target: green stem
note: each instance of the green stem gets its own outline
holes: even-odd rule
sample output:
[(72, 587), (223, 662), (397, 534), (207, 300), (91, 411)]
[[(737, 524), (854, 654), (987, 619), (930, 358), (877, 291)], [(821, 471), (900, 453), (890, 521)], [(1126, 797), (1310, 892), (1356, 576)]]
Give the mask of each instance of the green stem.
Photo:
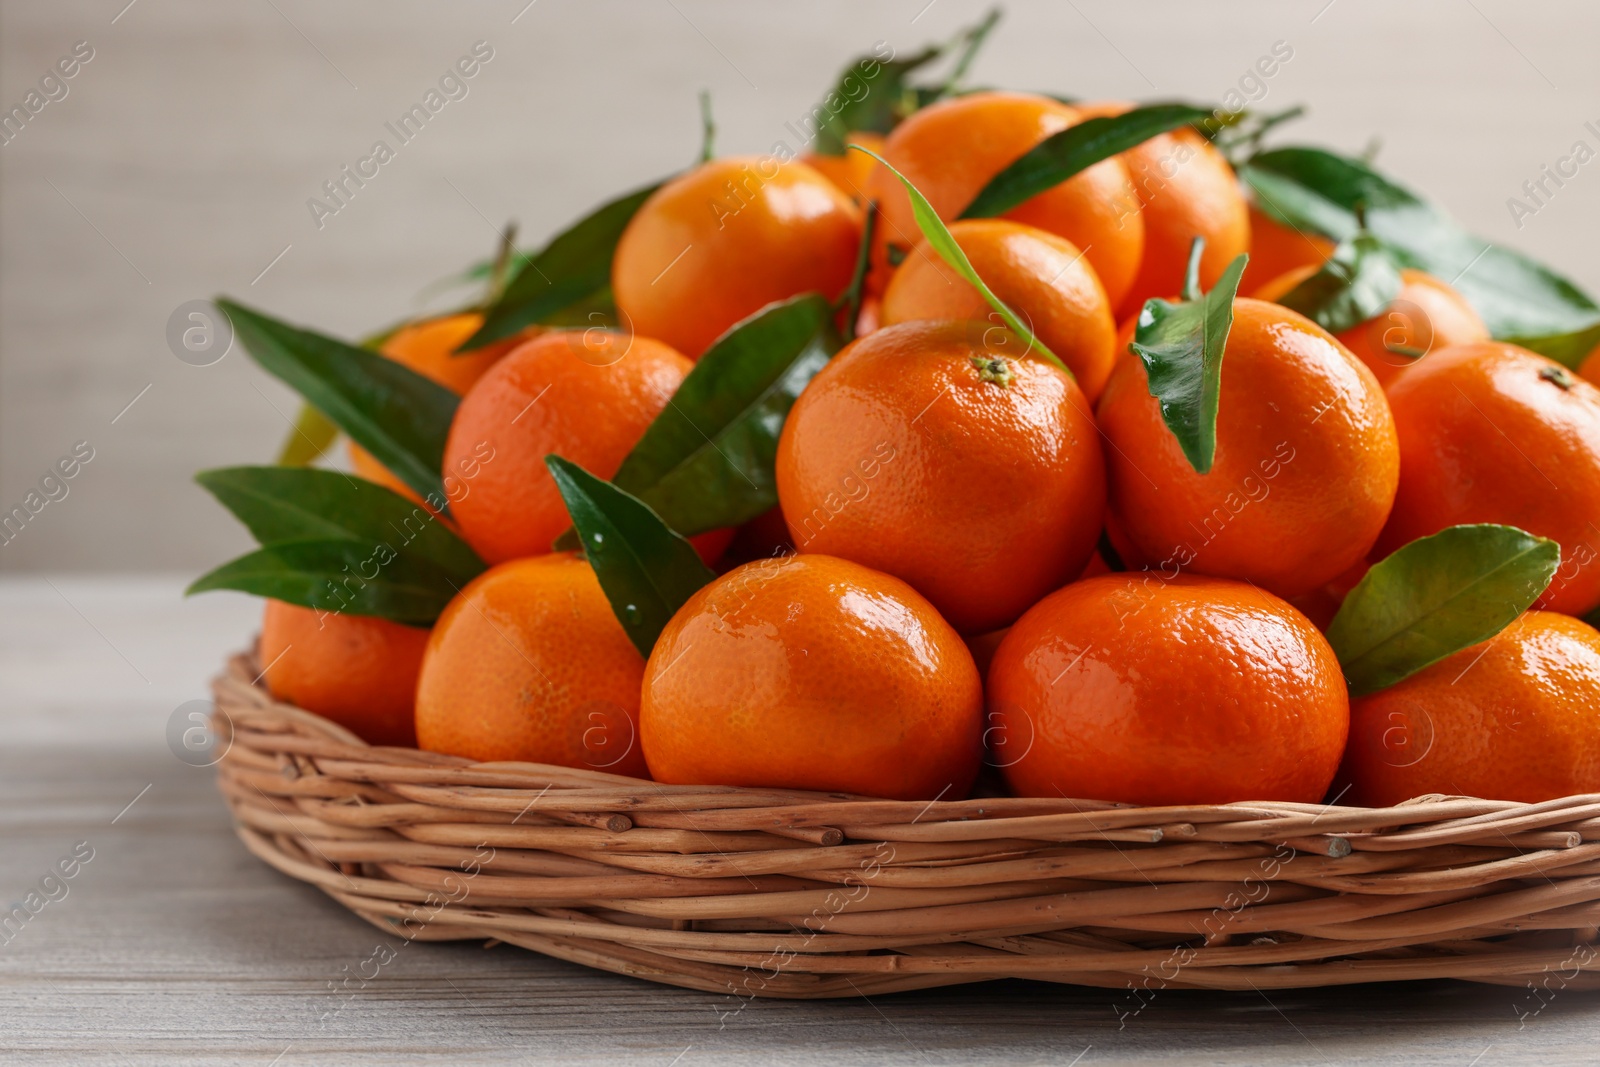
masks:
[(867, 208), (860, 246), (852, 278), (838, 304), (845, 310), (845, 321), (843, 329), (843, 340), (847, 343), (855, 339), (857, 322), (863, 298), (864, 284), (870, 265), (870, 253), (877, 223), (878, 205), (876, 201), (869, 201)]
[(716, 130), (712, 112), (711, 97), (709, 90), (701, 90), (699, 97), (703, 131), (703, 137), (699, 160), (702, 163), (708, 162), (713, 158), (714, 150), (714, 138)]

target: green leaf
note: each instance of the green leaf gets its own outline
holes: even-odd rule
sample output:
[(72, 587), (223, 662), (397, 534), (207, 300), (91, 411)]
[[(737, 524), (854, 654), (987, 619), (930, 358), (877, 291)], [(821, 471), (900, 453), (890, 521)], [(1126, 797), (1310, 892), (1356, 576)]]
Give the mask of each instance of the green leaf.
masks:
[(731, 328), (701, 356), (666, 408), (659, 414), (618, 469), (611, 483), (645, 502), (674, 530), (685, 535), (741, 524), (771, 509), (777, 502), (775, 461), (778, 439), (786, 416), (802, 390), (841, 345), (832, 325), (832, 308), (824, 298), (813, 292), (772, 304)]
[(259, 544), (346, 539), (372, 546), (385, 543), (401, 554), (420, 559), (463, 584), (485, 570), (485, 564), (462, 539), (426, 509), (383, 486), (336, 471), (257, 466), (241, 466), (200, 472), (195, 479), (248, 528)]
[(288, 384), (424, 499), (444, 498), (441, 471), (445, 440), (459, 400), (456, 394), (395, 361), (318, 333), (299, 329), (219, 297), (217, 304), (229, 317), (240, 341), (262, 367)]
[(1306, 278), (1275, 302), (1306, 316), (1331, 333), (1338, 334), (1380, 315), (1398, 295), (1403, 285), (1399, 270), (1385, 246), (1370, 234), (1362, 232), (1350, 240), (1341, 242), (1321, 268)]
[[(1173, 433), (1195, 472), (1207, 474), (1214, 459), (1221, 365), (1233, 317), (1233, 301), (1248, 256), (1240, 255), (1231, 263), (1213, 289), (1202, 297), (1171, 302), (1160, 299), (1148, 300), (1140, 314), (1132, 347), (1145, 366), (1150, 394), (1158, 400), (1163, 419)], [(1191, 253), (1190, 276), (1192, 281), (1200, 250), (1198, 238)]]
[[(889, 133), (909, 113), (951, 94), (1000, 16), (998, 7), (973, 26), (961, 30), (948, 42), (931, 46), (903, 59), (880, 60), (875, 54), (857, 57), (842, 71), (834, 86), (810, 112), (817, 122), (814, 148), (820, 155), (843, 155), (847, 148), (846, 139), (851, 132)], [(917, 88), (910, 83), (910, 75), (957, 48), (961, 49), (950, 76), (939, 86)]]
[(689, 597), (716, 577), (689, 542), (671, 530), (645, 503), (558, 456), (550, 455), (545, 460), (578, 531), (583, 549), (620, 623), (642, 655), (648, 657), (663, 627)]
[(409, 555), (391, 555), (381, 545), (341, 538), (278, 543), (264, 547), (216, 568), (190, 585), (185, 595), (226, 588), (325, 611), (379, 617), (414, 626), (430, 626), (458, 589), (449, 576), (426, 562)]
[(1357, 214), (1364, 208), (1367, 229), (1389, 249), (1400, 266), (1423, 270), (1454, 286), (1470, 301), (1496, 339), (1513, 342), (1547, 355), (1573, 368), (1600, 338), (1600, 305), (1563, 277), (1522, 255), (1468, 234), (1443, 211), (1381, 175), (1366, 163), (1318, 148), (1288, 147), (1255, 154), (1240, 172), (1262, 210), (1278, 222), (1340, 241), (1353, 237), (1359, 228)]
[[(338, 429), (312, 405), (303, 403), (295, 424), (281, 446), (277, 464), (288, 466), (310, 466), (323, 456), (337, 439)], [(408, 319), (393, 324), (361, 340), (358, 347), (377, 353), (388, 339), (412, 321)]]
[(958, 218), (996, 217), (1102, 161), (1134, 147), (1162, 133), (1210, 118), (1216, 110), (1180, 103), (1145, 105), (1118, 116), (1093, 118), (1053, 134), (1007, 166), (990, 180)]
[(609, 286), (612, 262), (618, 241), (638, 209), (663, 183), (656, 183), (606, 203), (552, 239), (543, 249), (526, 259), (506, 285), (498, 300), (487, 309), (483, 326), (460, 347), (463, 353), (514, 335), (529, 325), (543, 323), (572, 305), (593, 297)]
[(1327, 629), (1327, 638), (1338, 656), (1353, 695), (1360, 696), (1382, 690), (1461, 650), (1491, 638), (1528, 608), (1546, 588), (1560, 563), (1560, 547), (1555, 542), (1507, 525), (1457, 525), (1407, 544), (1371, 568), (1349, 594)]
[(316, 462), (334, 444), (339, 429), (311, 404), (303, 404), (292, 429), (281, 447), (277, 462), (280, 466), (297, 467), (306, 467)]
[(909, 180), (879, 155), (854, 144), (853, 149), (873, 157), (902, 183), (910, 197), (914, 217), (929, 246), (961, 277), (976, 288), (1012, 332), (1024, 342), (1025, 350), (1037, 350), (1071, 378), (1072, 373), (1059, 358), (1044, 345), (1009, 307), (995, 295), (978, 275), (965, 254), (929, 202)]

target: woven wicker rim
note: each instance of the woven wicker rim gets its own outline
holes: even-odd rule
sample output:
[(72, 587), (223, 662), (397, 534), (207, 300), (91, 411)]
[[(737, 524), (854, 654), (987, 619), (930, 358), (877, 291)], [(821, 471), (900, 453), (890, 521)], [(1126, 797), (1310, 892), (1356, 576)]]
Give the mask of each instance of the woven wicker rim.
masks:
[(844, 997), (1010, 977), (1128, 989), (1126, 1009), (1135, 1013), (1156, 988), (1271, 989), (1436, 978), (1547, 988), (1600, 987), (1600, 794), (1529, 804), (1430, 795), (1386, 810), (1273, 802), (1184, 807), (1137, 807), (1082, 800), (1009, 798), (909, 803), (785, 790), (674, 786), (591, 771), (527, 763), (482, 763), (410, 749), (371, 747), (331, 721), (273, 700), (261, 685), (255, 656), (241, 653), (214, 682), (219, 785), (249, 851), (284, 873), (318, 887), (370, 923), (408, 940), (490, 939), (621, 974), (738, 997)]

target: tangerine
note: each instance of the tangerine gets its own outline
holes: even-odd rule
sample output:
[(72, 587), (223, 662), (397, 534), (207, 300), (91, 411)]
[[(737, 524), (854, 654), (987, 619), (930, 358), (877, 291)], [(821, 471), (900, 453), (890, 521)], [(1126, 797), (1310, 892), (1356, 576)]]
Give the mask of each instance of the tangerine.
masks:
[(1588, 354), (1580, 366), (1579, 373), (1588, 381), (1600, 385), (1600, 346), (1596, 348)]
[[(1071, 371), (1090, 402), (1099, 395), (1115, 361), (1116, 327), (1103, 286), (1078, 249), (1065, 239), (1030, 226), (998, 219), (976, 219), (953, 222), (948, 229), (980, 278)], [(891, 279), (882, 299), (880, 319), (883, 326), (917, 320), (999, 320), (981, 293), (952, 269), (924, 241), (918, 244)]]
[(802, 162), (781, 162), (775, 157), (735, 157), (710, 161), (664, 184), (641, 206), (622, 234), (613, 258), (612, 285), (619, 312), (634, 331), (663, 341), (694, 359), (727, 329), (770, 303), (813, 290), (834, 299), (846, 288), (854, 272), (863, 223), (862, 209), (822, 174)]
[[(957, 217), (994, 176), (1046, 138), (1083, 120), (1084, 116), (1074, 108), (1041, 95), (985, 91), (948, 99), (918, 110), (897, 126), (885, 141), (883, 158), (916, 186), (943, 221)], [(1066, 239), (1083, 252), (1103, 285), (1112, 308), (1122, 301), (1138, 272), (1144, 243), (1143, 220), (1127, 169), (1119, 159), (1105, 159), (1004, 213), (1003, 218), (1031, 225)], [(874, 284), (885, 285), (890, 268), (889, 245), (908, 254), (921, 238), (906, 190), (889, 170), (880, 168), (872, 174), (870, 191), (883, 213), (874, 243)]]
[(926, 600), (899, 579), (826, 555), (803, 554), (743, 564), (695, 593), (668, 622), (646, 666), (640, 725), (645, 756), (656, 781), (837, 791), (900, 799), (964, 797), (980, 769), (982, 686), (971, 655), (961, 639)]
[(1248, 218), (1250, 238), (1249, 257), (1241, 279), (1240, 292), (1253, 294), (1259, 287), (1292, 270), (1306, 266), (1319, 267), (1334, 253), (1335, 242), (1319, 234), (1285, 226), (1253, 204), (1248, 204)]
[(1081, 798), (1147, 805), (1216, 804), (1250, 800), (1313, 802), (1321, 799), (1339, 764), (1350, 718), (1346, 684), (1332, 648), (1307, 618), (1278, 597), (1241, 583), (1187, 575), (1166, 578), (1147, 573), (1109, 574), (1076, 582), (1044, 598), (1013, 626), (994, 655), (987, 682), (991, 755), (1016, 795)]
[(644, 660), (619, 623), (589, 563), (566, 552), (512, 561), (491, 568), (466, 585), (441, 613), (427, 646), (416, 688), (416, 731), (419, 748), (481, 761), (526, 761), (600, 770), (641, 778), (647, 775), (637, 730)]
[(413, 711), (416, 684), (430, 630), (401, 624), (382, 618), (321, 611), (268, 599), (264, 612), (259, 651), (268, 688), (275, 698), (333, 720), (374, 745), (415, 746)]
[(839, 556), (902, 578), (926, 598), (962, 633), (980, 633), (1007, 625), (1043, 595), (1081, 573), (1096, 545), (1104, 506), (1105, 476), (1100, 444), (1090, 409), (1072, 378), (1037, 352), (1025, 351), (1014, 335), (973, 322), (912, 322), (882, 329), (845, 347), (818, 373), (794, 405), (781, 432), (776, 459), (777, 493), (793, 542), (802, 551)]
[(452, 513), (468, 543), (490, 564), (545, 553), (570, 523), (563, 499), (544, 463), (547, 454), (559, 454), (601, 478), (609, 480), (693, 366), (683, 355), (659, 341), (593, 330), (550, 332), (525, 343), (494, 366), (463, 398), (450, 428), (444, 452), (444, 471), (462, 478), (463, 492), (452, 500)]
[(1386, 808), (1429, 793), (1533, 803), (1600, 790), (1600, 632), (1575, 618), (1553, 612), (1529, 611), (1491, 640), (1458, 652), (1384, 690), (1352, 701), (1350, 741), (1338, 779), (1351, 785), (1346, 802)]
[[(1178, 291), (1183, 283), (1191, 246), (1197, 236), (1205, 239), (1199, 270), (1200, 285), (1209, 290), (1236, 257), (1248, 251), (1251, 243), (1250, 217), (1234, 171), (1220, 152), (1195, 129), (1184, 127), (1154, 136), (1119, 155), (1129, 172), (1143, 221), (1144, 245), (1137, 275), (1118, 305), (1118, 315), (1136, 314), (1147, 299)], [(1102, 102), (1075, 105), (1083, 118), (1118, 116), (1134, 107), (1127, 102)]]
[(1416, 539), (1460, 523), (1504, 523), (1559, 542), (1562, 558), (1556, 576), (1534, 606), (1581, 616), (1600, 604), (1600, 394), (1600, 389), (1549, 359), (1510, 344), (1485, 342), (1441, 349), (1404, 371), (1391, 386), (1389, 399), (1399, 437), (1401, 459), (1399, 488), (1392, 513), (1377, 548), (1384, 555)]
[[(811, 152), (802, 156), (800, 160), (819, 172), (856, 203), (864, 206), (868, 200), (868, 188), (872, 172), (877, 166), (877, 160), (867, 153), (847, 149), (843, 154), (837, 156)], [(847, 146), (860, 146), (877, 155), (882, 155), (884, 135), (869, 132), (851, 132), (845, 139)]]
[[(1453, 287), (1422, 271), (1406, 268), (1400, 271), (1402, 287), (1384, 312), (1335, 336), (1368, 367), (1385, 390), (1408, 367), (1433, 350), (1458, 344), (1489, 340), (1489, 332), (1471, 305)], [(1268, 282), (1253, 294), (1255, 299), (1276, 302), (1320, 268), (1309, 264), (1290, 271)]]
[(1387, 519), (1399, 476), (1400, 454), (1388, 406), (1372, 372), (1325, 331), (1294, 311), (1260, 301), (1238, 298), (1222, 362), (1213, 464), (1205, 475), (1195, 471), (1149, 390), (1144, 363), (1131, 352), (1121, 356), (1098, 406), (1099, 423), (1107, 439), (1109, 497), (1115, 534), (1132, 546), (1134, 558), (1148, 560), (1160, 570), (1185, 570), (1254, 583), (1281, 597), (1298, 597), (1333, 579), (1367, 554)]

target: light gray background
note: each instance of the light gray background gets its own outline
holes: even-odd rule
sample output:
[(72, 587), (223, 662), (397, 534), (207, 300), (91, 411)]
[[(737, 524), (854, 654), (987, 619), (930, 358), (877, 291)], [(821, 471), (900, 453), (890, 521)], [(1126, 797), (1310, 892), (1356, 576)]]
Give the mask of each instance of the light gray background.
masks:
[[(813, 103), (847, 59), (884, 39), (902, 55), (979, 17), (985, 6), (956, 0), (799, 4), (675, 0), (414, 2), (278, 0), (0, 0), (0, 101), (8, 110), (76, 40), (89, 40), (96, 56), (0, 155), (0, 510), (9, 509), (76, 440), (89, 440), (97, 458), (0, 556), (0, 571), (201, 570), (246, 547), (244, 533), (189, 480), (197, 467), (271, 460), (296, 401), (236, 351), (213, 367), (188, 367), (166, 349), (164, 323), (178, 303), (222, 292), (302, 323), (351, 337), (413, 311), (425, 286), (491, 250), (497, 226), (514, 217), (534, 241), (603, 198), (684, 165), (698, 148), (697, 90), (712, 90), (723, 152), (764, 152)], [(1217, 100), (1277, 38), (1291, 42), (1295, 56), (1269, 84), (1268, 109), (1306, 101), (1313, 114), (1285, 134), (1355, 152), (1381, 138), (1380, 166), (1433, 195), (1480, 234), (1518, 246), (1599, 292), (1600, 160), (1591, 163), (1518, 231), (1505, 201), (1581, 138), (1600, 148), (1584, 121), (1600, 122), (1600, 7), (1577, 0), (1532, 5), (1501, 0), (1271, 0), (1207, 3), (1014, 0), (971, 76), (974, 82), (1092, 96)], [(494, 47), (494, 60), (320, 232), (305, 203), (480, 38)]]

